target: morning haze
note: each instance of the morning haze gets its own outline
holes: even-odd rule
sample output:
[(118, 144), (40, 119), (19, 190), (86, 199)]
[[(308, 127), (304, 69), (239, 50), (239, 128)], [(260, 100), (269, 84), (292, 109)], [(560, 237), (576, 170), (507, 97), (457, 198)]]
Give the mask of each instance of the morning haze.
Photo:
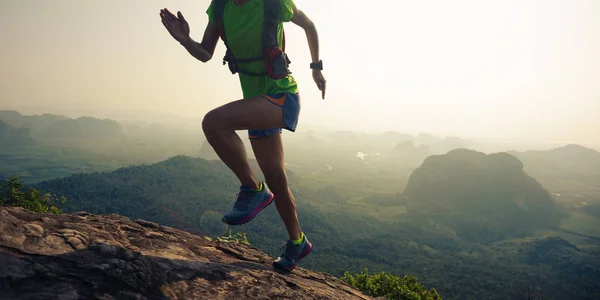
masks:
[[(600, 111), (600, 25), (600, 3), (594, 0), (520, 1), (379, 1), (379, 5), (371, 5), (366, 1), (333, 0), (323, 1), (295, 0), (318, 25), (324, 64), (329, 83), (326, 101), (321, 100), (308, 68), (310, 56), (304, 33), (295, 26), (287, 26), (288, 49), (293, 73), (299, 82), (303, 103), (299, 130), (310, 124), (344, 130), (369, 131), (395, 130), (410, 133), (426, 132), (472, 138), (574, 142), (594, 146), (600, 143), (600, 120), (591, 112)], [(26, 114), (54, 113), (77, 117), (81, 115), (121, 119), (172, 120), (186, 119), (196, 123), (213, 107), (241, 97), (238, 80), (220, 63), (224, 48), (221, 42), (212, 61), (205, 65), (195, 60), (169, 36), (160, 21), (159, 9), (166, 6), (173, 11), (181, 10), (191, 24), (191, 36), (199, 40), (207, 21), (208, 0), (171, 2), (151, 0), (118, 1), (3, 1), (0, 12), (0, 34), (4, 42), (0, 45), (0, 108), (17, 110)]]
[[(316, 23), (327, 86), (325, 101), (314, 81), (306, 35), (315, 37), (310, 22), (304, 21), (306, 30), (286, 24), (287, 50), (303, 103), (296, 132), (283, 131), (284, 160), (279, 155), (279, 136), (255, 140), (253, 150), (247, 131), (238, 131), (249, 158), (249, 167), (263, 184), (252, 188), (228, 168), (227, 151), (235, 150), (242, 157), (242, 147), (222, 143), (236, 137), (218, 128), (234, 118), (216, 117), (201, 125), (207, 111), (242, 96), (239, 79), (220, 63), (226, 48), (219, 42), (213, 61), (204, 64), (193, 58), (173, 37), (186, 42), (185, 33), (171, 35), (165, 30), (175, 19), (161, 23), (160, 10), (182, 11), (190, 25), (192, 38), (200, 40), (206, 23), (209, 0), (179, 1), (138, 0), (120, 1), (30, 1), (4, 0), (0, 2), (0, 261), (0, 282), (1, 295), (11, 299), (93, 297), (111, 299), (193, 299), (193, 295), (212, 295), (214, 299), (267, 298), (316, 299), (327, 293), (334, 299), (384, 297), (391, 300), (488, 299), (596, 299), (600, 292), (600, 15), (600, 0), (411, 1), (293, 0)], [(277, 257), (303, 259), (289, 275), (276, 272), (266, 263)], [(280, 213), (283, 205), (296, 211), (303, 229), (294, 238)], [(231, 208), (246, 210), (259, 199), (262, 211), (232, 219)], [(279, 109), (265, 102), (255, 102), (263, 111)], [(284, 256), (279, 248), (286, 228), (288, 232)], [(264, 113), (259, 118), (264, 121), (275, 115)]]

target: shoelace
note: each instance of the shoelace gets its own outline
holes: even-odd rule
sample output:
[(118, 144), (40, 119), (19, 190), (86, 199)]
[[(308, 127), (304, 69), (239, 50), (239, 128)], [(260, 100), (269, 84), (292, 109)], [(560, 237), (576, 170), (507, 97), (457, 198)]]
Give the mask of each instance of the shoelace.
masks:
[(295, 245), (290, 241), (288, 241), (281, 249), (282, 253), (283, 252), (281, 256), (282, 258), (286, 258), (292, 261), (294, 261), (298, 258), (299, 254), (300, 245)]
[(240, 191), (237, 196), (237, 199), (235, 204), (234, 207), (235, 208), (239, 210), (247, 210), (248, 208), (248, 203), (251, 198), (252, 198), (253, 194), (252, 192), (244, 191)]

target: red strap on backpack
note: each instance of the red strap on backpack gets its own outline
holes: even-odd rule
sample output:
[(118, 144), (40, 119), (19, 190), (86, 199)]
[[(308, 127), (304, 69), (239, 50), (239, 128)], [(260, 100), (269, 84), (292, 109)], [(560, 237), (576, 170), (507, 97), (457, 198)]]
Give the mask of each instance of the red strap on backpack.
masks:
[[(282, 30), (282, 44), (281, 49), (279, 46), (277, 33), (280, 22), (279, 18), (280, 0), (264, 0), (264, 11), (265, 21), (264, 21), (262, 42), (263, 56), (254, 58), (235, 58), (229, 47), (225, 33), (223, 20), (225, 7), (229, 0), (212, 0), (213, 8), (213, 13), (216, 20), (218, 33), (220, 37), (224, 42), (227, 49), (223, 64), (228, 63), (230, 69), (233, 74), (238, 73), (254, 76), (261, 76), (268, 75), (272, 78), (278, 79), (284, 78), (291, 73), (288, 68), (289, 60), (285, 52), (286, 45), (285, 32), (286, 31)], [(250, 72), (237, 67), (237, 63), (248, 63), (263, 60), (266, 70), (260, 73)]]

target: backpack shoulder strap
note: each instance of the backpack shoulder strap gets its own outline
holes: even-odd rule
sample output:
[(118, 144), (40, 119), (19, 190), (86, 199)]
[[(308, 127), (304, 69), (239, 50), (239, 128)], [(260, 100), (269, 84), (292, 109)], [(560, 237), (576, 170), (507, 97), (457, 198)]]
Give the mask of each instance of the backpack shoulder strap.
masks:
[(227, 3), (227, 0), (212, 0), (212, 13), (215, 20), (217, 24), (217, 29), (221, 38), (222, 38), (227, 48), (227, 41), (226, 41), (224, 28), (223, 19), (225, 7)]
[(233, 55), (226, 38), (224, 26), (224, 15), (225, 7), (228, 1), (229, 0), (212, 0), (212, 11), (213, 17), (217, 24), (217, 30), (219, 35), (223, 41), (226, 48), (226, 52), (223, 58), (223, 65), (228, 64), (230, 70), (234, 75), (237, 71), (237, 67)]
[(263, 51), (272, 47), (278, 47), (278, 27), (280, 19), (279, 17), (280, 5), (280, 0), (264, 0), (264, 22), (262, 40)]
[[(239, 73), (254, 76), (260, 76), (269, 75), (268, 71), (257, 73), (245, 71), (238, 68), (237, 63), (247, 63), (265, 60), (268, 55), (268, 52), (275, 48), (279, 48), (278, 37), (278, 28), (280, 21), (280, 0), (263, 0), (264, 10), (264, 20), (262, 36), (262, 45), (263, 55), (255, 58), (235, 58), (228, 44), (225, 32), (224, 23), (224, 12), (228, 0), (212, 0), (212, 13), (217, 25), (218, 32), (227, 49), (225, 56), (223, 60), (223, 64), (228, 63), (230, 71), (234, 74)], [(278, 64), (289, 64), (289, 60), (284, 53), (283, 63)], [(285, 51), (285, 34), (283, 40), (282, 50)], [(281, 70), (278, 70), (277, 74), (281, 73)], [(279, 53), (283, 54), (280, 48)], [(278, 69), (282, 69), (279, 65)]]
[(280, 16), (280, 8), (281, 0), (264, 0), (264, 22), (262, 38), (263, 55), (265, 56), (265, 65), (268, 73), (271, 78), (279, 79), (291, 74), (288, 67), (291, 62), (285, 52), (285, 33), (282, 27), (282, 44), (280, 48), (278, 38), (278, 33), (279, 25), (281, 21)]

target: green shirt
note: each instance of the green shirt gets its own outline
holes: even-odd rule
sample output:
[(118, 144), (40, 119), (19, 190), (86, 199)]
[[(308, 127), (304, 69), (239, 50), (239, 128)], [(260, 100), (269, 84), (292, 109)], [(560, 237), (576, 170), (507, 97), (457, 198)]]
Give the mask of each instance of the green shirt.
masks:
[[(236, 5), (233, 0), (228, 0), (224, 10), (224, 28), (229, 46), (235, 57), (244, 58), (252, 58), (262, 56), (262, 34), (264, 18), (263, 8), (264, 2), (261, 0), (250, 0), (245, 4), (241, 6)], [(251, 76), (238, 73), (244, 97), (247, 98), (265, 94), (275, 94), (285, 92), (298, 93), (298, 88), (295, 79), (290, 75), (281, 79), (274, 79), (269, 76)], [(288, 22), (292, 20), (294, 4), (293, 0), (280, 0), (280, 22), (278, 28), (278, 39), (280, 47), (282, 46), (283, 32), (283, 22)], [(263, 61), (259, 61), (248, 63), (238, 63), (240, 69), (247, 70), (251, 72), (264, 72), (264, 65)], [(212, 13), (212, 2), (206, 12), (208, 14), (210, 23), (217, 27), (215, 19)]]

